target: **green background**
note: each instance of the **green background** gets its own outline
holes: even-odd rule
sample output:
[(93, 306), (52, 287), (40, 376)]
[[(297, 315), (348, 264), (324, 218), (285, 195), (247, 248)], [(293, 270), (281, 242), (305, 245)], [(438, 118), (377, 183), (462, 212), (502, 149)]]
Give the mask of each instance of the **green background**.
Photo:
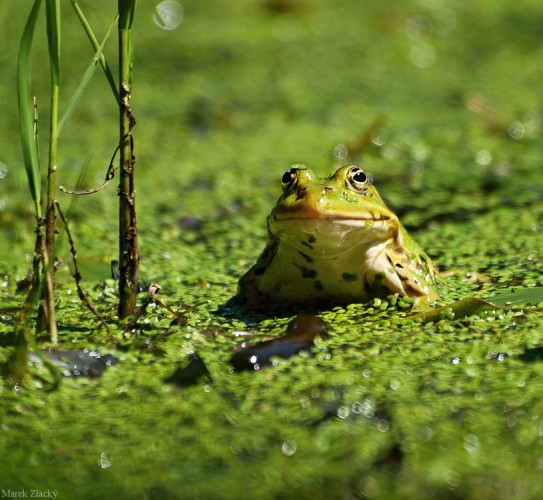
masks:
[[(135, 57), (132, 105), (136, 119), (137, 199), (143, 281), (159, 283), (163, 300), (185, 316), (187, 325), (173, 327), (165, 310), (152, 307), (130, 336), (115, 328), (115, 283), (109, 279), (109, 263), (117, 254), (116, 182), (96, 195), (75, 198), (59, 193), (59, 201), (69, 215), (83, 272), (83, 287), (113, 326), (109, 336), (80, 304), (71, 278), (66, 237), (60, 240), (57, 303), (61, 346), (70, 350), (94, 346), (120, 360), (99, 379), (66, 379), (58, 390), (46, 392), (36, 372), (18, 392), (3, 383), (0, 390), (0, 490), (57, 490), (60, 498), (104, 498), (316, 498), (407, 497), (536, 498), (543, 492), (543, 405), (541, 401), (543, 324), (542, 305), (425, 325), (401, 320), (406, 309), (386, 301), (320, 312), (330, 326), (330, 340), (319, 341), (315, 356), (291, 359), (255, 373), (233, 373), (228, 362), (239, 331), (252, 331), (262, 340), (282, 333), (291, 317), (279, 310), (269, 317), (225, 314), (221, 306), (235, 294), (237, 280), (264, 248), (265, 218), (279, 195), (281, 174), (293, 163), (305, 163), (324, 176), (335, 170), (334, 147), (354, 144), (378, 116), (384, 119), (360, 158), (351, 147), (352, 159), (371, 173), (382, 196), (441, 270), (459, 270), (442, 289), (442, 305), (467, 296), (489, 297), (516, 287), (542, 286), (543, 149), (541, 111), (543, 8), (539, 1), (358, 1), (283, 0), (222, 2), (186, 0), (182, 25), (170, 32), (154, 25), (152, 2), (139, 2), (134, 28)], [(19, 145), (15, 80), (18, 43), (31, 2), (4, 1), (0, 4), (2, 84), (0, 88), (0, 232), (0, 307), (20, 306), (25, 296), (16, 294), (16, 282), (29, 273), (34, 237), (34, 220)], [(117, 141), (117, 108), (103, 75), (98, 70), (86, 95), (63, 132), (59, 146), (59, 184), (73, 189), (84, 168), (82, 188), (100, 185)], [(65, 107), (93, 54), (68, 2), (63, 2), (62, 77), (61, 96)], [(48, 69), (43, 22), (35, 38), (33, 83), (38, 98), (42, 164), (47, 154)], [(163, 382), (193, 352), (199, 352), (214, 380), (183, 389)], [(96, 1), (80, 3), (100, 38), (114, 16), (115, 2)], [(5, 369), (15, 346), (12, 313), (3, 313), (0, 325), (0, 359)], [(115, 69), (116, 39), (105, 50), (110, 63)], [(202, 228), (187, 228), (187, 218), (196, 218)], [(208, 326), (219, 327), (217, 336), (203, 333)], [(478, 272), (489, 280), (468, 280)]]

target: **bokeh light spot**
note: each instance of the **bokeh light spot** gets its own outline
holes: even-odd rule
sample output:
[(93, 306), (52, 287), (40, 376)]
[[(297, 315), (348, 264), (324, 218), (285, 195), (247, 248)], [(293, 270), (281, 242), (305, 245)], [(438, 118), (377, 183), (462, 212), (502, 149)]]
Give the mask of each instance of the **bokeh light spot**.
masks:
[(180, 25), (183, 19), (183, 8), (177, 1), (171, 0), (167, 0), (158, 4), (155, 9), (155, 13), (153, 15), (153, 21), (161, 29), (169, 31), (177, 29)]

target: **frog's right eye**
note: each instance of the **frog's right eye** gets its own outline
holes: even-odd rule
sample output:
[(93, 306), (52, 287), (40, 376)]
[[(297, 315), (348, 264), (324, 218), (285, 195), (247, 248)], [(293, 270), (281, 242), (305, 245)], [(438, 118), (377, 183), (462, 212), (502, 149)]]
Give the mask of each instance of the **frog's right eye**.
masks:
[(293, 168), (288, 171), (284, 173), (281, 180), (282, 184), (282, 187), (284, 192), (290, 189), (295, 183), (297, 179), (297, 169)]

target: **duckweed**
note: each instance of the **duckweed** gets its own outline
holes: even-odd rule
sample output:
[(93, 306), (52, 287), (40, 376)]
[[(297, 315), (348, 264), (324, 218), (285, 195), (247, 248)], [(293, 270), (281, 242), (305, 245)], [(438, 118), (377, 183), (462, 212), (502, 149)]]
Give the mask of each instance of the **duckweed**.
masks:
[[(67, 378), (52, 392), (35, 371), (16, 388), (7, 385), (8, 363), (16, 348), (13, 312), (2, 312), (0, 326), (0, 489), (4, 492), (55, 491), (59, 498), (310, 498), (538, 498), (543, 494), (542, 459), (543, 301), (460, 318), (449, 313), (429, 323), (408, 320), (413, 300), (397, 296), (320, 311), (273, 311), (269, 316), (241, 311), (230, 304), (238, 279), (256, 260), (266, 238), (265, 218), (281, 192), (280, 176), (291, 163), (304, 162), (324, 176), (335, 169), (334, 147), (345, 144), (353, 162), (363, 162), (386, 201), (441, 270), (458, 272), (441, 280), (440, 307), (470, 296), (486, 299), (511, 291), (543, 286), (543, 188), (540, 84), (542, 78), (539, 3), (527, 0), (512, 2), (302, 1), (186, 2), (180, 28), (165, 32), (153, 23), (153, 4), (142, 2), (136, 16), (134, 105), (142, 281), (161, 285), (161, 298), (184, 318), (176, 323), (161, 307), (152, 308), (130, 333), (115, 325), (116, 283), (109, 277), (109, 262), (115, 258), (116, 190), (73, 200), (59, 193), (62, 207), (71, 205), (70, 221), (78, 249), (85, 291), (112, 327), (106, 333), (77, 300), (68, 265), (69, 250), (59, 246), (58, 295), (60, 346), (70, 351), (94, 347), (118, 360), (97, 379)], [(2, 150), (0, 184), (0, 308), (16, 307), (23, 301), (16, 284), (27, 276), (32, 252), (33, 230), (18, 144), (14, 87), (0, 86)], [(103, 177), (118, 124), (95, 82), (63, 134), (58, 169), (64, 185), (75, 185), (82, 166), (89, 160), (88, 184)], [(296, 313), (315, 313), (329, 325), (330, 338), (316, 340), (311, 352), (286, 359), (274, 358), (266, 369), (235, 373), (229, 361), (240, 341), (262, 342), (281, 335)], [(14, 4), (0, 7), (6, 19), (2, 65), (7, 81), (14, 81), (17, 43), (24, 24), (25, 10)], [(77, 40), (80, 27), (66, 24), (66, 51), (92, 57), (86, 39)], [(110, 3), (100, 0), (94, 13), (93, 27), (110, 25)], [(378, 115), (385, 116), (378, 130), (363, 134)], [(78, 69), (65, 67), (67, 81), (77, 81)], [(35, 75), (38, 94), (49, 82)], [(195, 359), (199, 360), (194, 374), (183, 371)], [(180, 384), (166, 383), (179, 368)]]

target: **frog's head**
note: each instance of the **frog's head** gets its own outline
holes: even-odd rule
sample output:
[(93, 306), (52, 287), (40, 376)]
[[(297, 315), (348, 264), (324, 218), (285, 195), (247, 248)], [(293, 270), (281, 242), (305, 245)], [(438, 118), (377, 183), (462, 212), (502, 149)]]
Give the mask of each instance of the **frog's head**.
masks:
[(312, 170), (302, 165), (294, 165), (289, 171), (285, 172), (282, 178), (283, 195), (279, 199), (272, 213), (278, 219), (317, 219), (362, 221), (373, 220), (386, 220), (394, 216), (384, 203), (371, 182), (371, 178), (363, 170), (356, 166), (345, 166), (338, 169), (334, 174), (327, 178), (321, 178), (315, 175)]
[(352, 165), (339, 168), (334, 174), (327, 178), (320, 178), (310, 169), (302, 165), (295, 165), (282, 176), (283, 193), (269, 216), (269, 226), (271, 233), (282, 239), (288, 240), (298, 248), (302, 240), (306, 251), (311, 250), (308, 246), (318, 237), (318, 233), (325, 237), (327, 252), (329, 256), (355, 246), (363, 245), (370, 242), (374, 245), (392, 238), (401, 238), (397, 216), (387, 208), (367, 174), (360, 168)]

